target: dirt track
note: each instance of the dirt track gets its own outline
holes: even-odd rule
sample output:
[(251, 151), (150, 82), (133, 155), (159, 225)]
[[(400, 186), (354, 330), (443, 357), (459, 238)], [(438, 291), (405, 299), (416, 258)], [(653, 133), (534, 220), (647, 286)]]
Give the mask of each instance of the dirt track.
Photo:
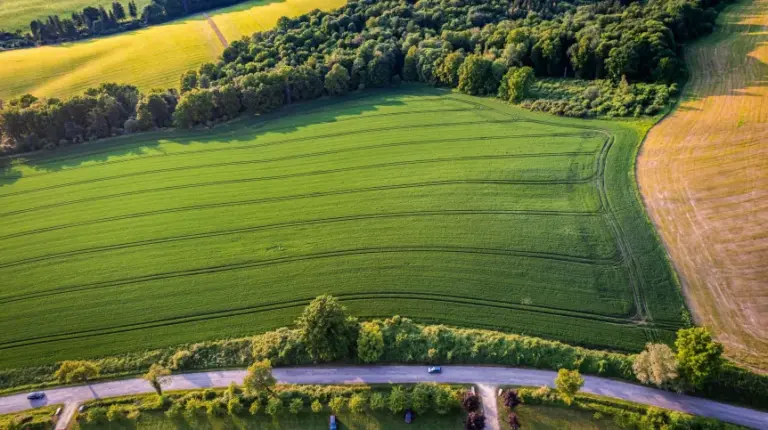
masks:
[(710, 327), (725, 345), (727, 355), (739, 362), (763, 371), (768, 371), (768, 0), (751, 0), (732, 5), (721, 15), (716, 33), (688, 48), (686, 58), (692, 76), (678, 109), (650, 131), (638, 159), (638, 179), (646, 206), (668, 250), (681, 279), (686, 297), (697, 323)]

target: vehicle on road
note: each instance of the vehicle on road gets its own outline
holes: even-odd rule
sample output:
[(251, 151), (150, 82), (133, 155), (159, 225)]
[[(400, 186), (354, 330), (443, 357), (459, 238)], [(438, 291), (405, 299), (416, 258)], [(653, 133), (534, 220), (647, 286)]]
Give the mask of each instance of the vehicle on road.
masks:
[(43, 392), (34, 392), (27, 395), (27, 399), (32, 400), (37, 400), (41, 399), (45, 397), (45, 393)]
[(337, 430), (337, 426), (336, 417), (335, 415), (331, 415), (330, 417), (329, 430)]
[(428, 367), (428, 373), (431, 374), (438, 374), (442, 372), (442, 370), (440, 366), (430, 366), (432, 367)]

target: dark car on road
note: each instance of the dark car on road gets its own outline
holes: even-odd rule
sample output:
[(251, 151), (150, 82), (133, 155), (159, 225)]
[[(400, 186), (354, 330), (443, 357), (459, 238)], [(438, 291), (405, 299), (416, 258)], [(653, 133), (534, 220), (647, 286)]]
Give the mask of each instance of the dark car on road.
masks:
[(431, 374), (436, 374), (441, 373), (442, 370), (440, 366), (430, 366), (432, 367), (428, 367), (428, 373)]
[(41, 399), (45, 397), (45, 393), (41, 392), (34, 392), (27, 395), (27, 399), (32, 400), (37, 400)]

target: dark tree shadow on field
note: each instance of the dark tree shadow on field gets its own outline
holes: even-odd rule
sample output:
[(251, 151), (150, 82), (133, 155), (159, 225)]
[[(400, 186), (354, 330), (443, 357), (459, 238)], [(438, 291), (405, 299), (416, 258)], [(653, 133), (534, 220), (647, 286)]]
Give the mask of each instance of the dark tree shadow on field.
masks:
[[(113, 157), (148, 155), (153, 152), (157, 153), (161, 144), (172, 142), (179, 145), (216, 143), (220, 144), (225, 140), (229, 146), (252, 142), (261, 135), (278, 133), (288, 135), (304, 127), (325, 123), (338, 122), (340, 116), (352, 116), (375, 111), (384, 106), (400, 106), (406, 104), (401, 98), (411, 95), (446, 95), (444, 91), (425, 86), (415, 85), (398, 90), (390, 89), (366, 90), (343, 97), (330, 98), (326, 97), (313, 101), (288, 105), (275, 112), (262, 115), (256, 115), (245, 113), (238, 119), (218, 125), (210, 129), (203, 127), (190, 130), (169, 130), (143, 133), (100, 140), (90, 143), (58, 148), (52, 151), (35, 153), (18, 159), (21, 162), (40, 171), (53, 172), (80, 166), (86, 163), (104, 162)], [(238, 131), (238, 138), (232, 136), (233, 131)]]
[(23, 174), (19, 171), (17, 169), (16, 171), (11, 158), (0, 158), (0, 187), (13, 184), (21, 178)]

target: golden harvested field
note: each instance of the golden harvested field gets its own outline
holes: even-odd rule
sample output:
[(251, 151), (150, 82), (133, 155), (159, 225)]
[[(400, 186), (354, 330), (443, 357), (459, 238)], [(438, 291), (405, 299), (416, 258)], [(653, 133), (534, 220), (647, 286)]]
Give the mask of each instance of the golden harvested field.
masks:
[(296, 16), (317, 8), (330, 9), (342, 6), (346, 0), (288, 0), (272, 2), (261, 0), (250, 2), (209, 13), (210, 19), (200, 15), (149, 28), (108, 37), (55, 46), (50, 46), (0, 53), (0, 99), (6, 99), (26, 93), (31, 93), (39, 97), (64, 97), (82, 93), (85, 89), (103, 82), (131, 83), (142, 89), (177, 87), (181, 73), (216, 59), (224, 48), (213, 28), (213, 21), (227, 40), (231, 41), (254, 32), (271, 28), (281, 16)]
[(713, 329), (732, 359), (759, 370), (768, 372), (768, 0), (752, 0), (732, 5), (721, 15), (716, 32), (688, 49), (686, 56), (691, 75), (680, 106), (649, 133), (638, 161), (638, 179), (645, 202), (681, 277), (687, 299), (697, 322)]

